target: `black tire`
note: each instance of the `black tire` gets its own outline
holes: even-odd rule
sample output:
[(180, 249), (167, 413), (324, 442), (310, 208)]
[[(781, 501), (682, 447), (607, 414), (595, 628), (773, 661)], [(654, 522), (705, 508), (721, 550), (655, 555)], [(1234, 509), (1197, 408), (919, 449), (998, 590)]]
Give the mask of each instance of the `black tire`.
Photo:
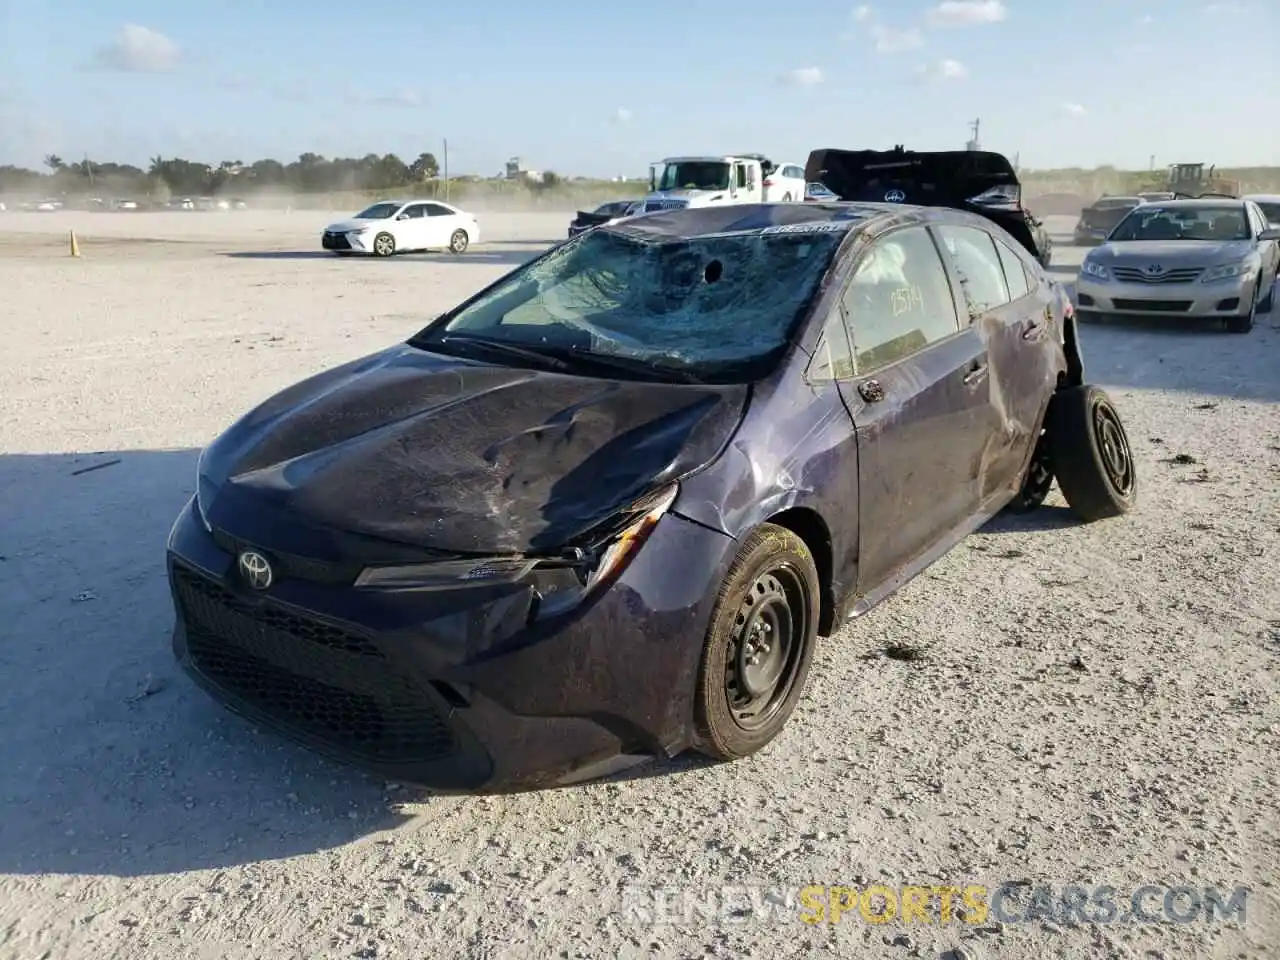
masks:
[(455, 255), (459, 255), (465, 252), (469, 244), (469, 237), (465, 230), (459, 229), (454, 231), (450, 238), (449, 251)]
[(1275, 284), (1274, 279), (1272, 284), (1258, 303), (1257, 308), (1257, 312), (1264, 313), (1270, 313), (1274, 305), (1274, 294)]
[(788, 191), (783, 198), (783, 202), (789, 202), (792, 200), (792, 196)]
[(1250, 305), (1247, 311), (1239, 315), (1227, 318), (1224, 325), (1228, 333), (1247, 334), (1253, 329), (1254, 323), (1259, 306), (1261, 283), (1260, 277), (1250, 300)]
[(1042, 428), (1021, 486), (1018, 492), (1005, 508), (1009, 512), (1019, 514), (1033, 511), (1041, 506), (1051, 490), (1054, 481), (1054, 477), (1048, 449), (1048, 430)]
[(1051, 400), (1047, 417), (1049, 459), (1059, 487), (1071, 510), (1086, 523), (1119, 516), (1130, 511), (1136, 503), (1138, 486), (1136, 469), (1126, 431), (1109, 396), (1097, 386), (1084, 385), (1058, 390)]
[(375, 236), (373, 243), (373, 251), (376, 257), (388, 257), (393, 256), (396, 251), (396, 243), (394, 238), (390, 233), (382, 232)]
[[(798, 536), (782, 527), (766, 523), (745, 539), (722, 584), (704, 642), (694, 702), (695, 750), (718, 760), (736, 760), (760, 750), (780, 733), (801, 697), (813, 654), (820, 610), (819, 580), (810, 550)], [(747, 659), (763, 642), (764, 664)]]

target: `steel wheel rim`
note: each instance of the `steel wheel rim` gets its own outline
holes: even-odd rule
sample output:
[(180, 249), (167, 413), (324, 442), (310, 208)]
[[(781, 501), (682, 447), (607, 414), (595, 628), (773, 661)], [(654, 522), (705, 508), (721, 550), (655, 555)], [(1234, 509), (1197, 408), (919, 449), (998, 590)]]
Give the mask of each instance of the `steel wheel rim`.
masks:
[(1097, 403), (1093, 413), (1094, 429), (1103, 466), (1108, 478), (1115, 490), (1123, 496), (1128, 496), (1132, 491), (1134, 480), (1134, 472), (1132, 456), (1125, 432), (1114, 409), (1108, 403)]
[(795, 684), (808, 626), (807, 597), (799, 574), (789, 565), (765, 571), (752, 582), (735, 615), (724, 667), (724, 690), (729, 709), (735, 723), (743, 730), (754, 732), (769, 723), (787, 700)]

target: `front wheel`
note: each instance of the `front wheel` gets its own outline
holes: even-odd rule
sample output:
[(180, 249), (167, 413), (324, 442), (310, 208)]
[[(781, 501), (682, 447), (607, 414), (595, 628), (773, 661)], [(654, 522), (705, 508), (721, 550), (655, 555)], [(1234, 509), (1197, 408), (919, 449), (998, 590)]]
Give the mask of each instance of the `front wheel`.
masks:
[(1087, 522), (1120, 516), (1130, 511), (1137, 502), (1137, 474), (1127, 434), (1117, 411), (1106, 392), (1090, 384), (1058, 390), (1051, 400), (1048, 415), (1048, 433), (1049, 461), (1063, 496), (1074, 513)]
[(820, 597), (817, 569), (807, 545), (789, 529), (766, 523), (747, 537), (722, 584), (703, 647), (694, 706), (697, 751), (719, 760), (739, 759), (760, 750), (781, 732), (801, 696), (810, 665), (817, 632)]
[(1225, 325), (1228, 332), (1242, 334), (1250, 332), (1253, 328), (1256, 315), (1260, 308), (1261, 280), (1261, 275), (1250, 299), (1250, 306), (1245, 313), (1227, 319)]
[(450, 239), (449, 248), (450, 252), (456, 255), (465, 252), (469, 244), (469, 238), (466, 232), (461, 229), (457, 229), (452, 235)]
[(396, 243), (394, 237), (389, 233), (384, 232), (377, 234), (373, 242), (373, 251), (376, 256), (381, 257), (391, 257), (396, 251)]

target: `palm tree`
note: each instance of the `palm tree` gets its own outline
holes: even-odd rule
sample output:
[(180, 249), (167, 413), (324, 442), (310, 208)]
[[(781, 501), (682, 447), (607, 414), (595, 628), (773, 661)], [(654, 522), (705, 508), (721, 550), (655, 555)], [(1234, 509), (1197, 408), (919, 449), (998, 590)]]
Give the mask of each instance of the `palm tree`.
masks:
[(50, 170), (56, 173), (64, 169), (66, 166), (63, 159), (55, 154), (45, 155), (44, 163)]

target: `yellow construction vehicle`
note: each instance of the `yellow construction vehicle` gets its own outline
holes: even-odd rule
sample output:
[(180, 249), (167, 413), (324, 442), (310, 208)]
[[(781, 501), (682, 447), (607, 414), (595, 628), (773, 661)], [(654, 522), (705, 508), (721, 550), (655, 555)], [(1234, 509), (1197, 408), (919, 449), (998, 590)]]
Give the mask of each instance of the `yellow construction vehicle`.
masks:
[(1215, 176), (1216, 165), (1211, 165), (1206, 173), (1204, 163), (1176, 163), (1170, 165), (1165, 176), (1149, 175), (1140, 179), (1134, 192), (1171, 192), (1195, 197), (1207, 194), (1215, 194), (1236, 197), (1241, 196), (1241, 183), (1237, 180)]

